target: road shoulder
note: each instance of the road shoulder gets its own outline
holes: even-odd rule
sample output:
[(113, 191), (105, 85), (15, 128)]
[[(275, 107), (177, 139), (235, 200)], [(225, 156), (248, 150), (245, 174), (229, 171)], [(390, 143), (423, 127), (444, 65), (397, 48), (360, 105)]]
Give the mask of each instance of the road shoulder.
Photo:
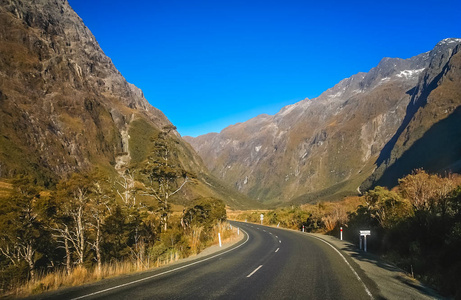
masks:
[(367, 277), (375, 283), (379, 291), (379, 298), (392, 299), (444, 299), (433, 290), (423, 285), (423, 284), (407, 275), (404, 271), (375, 255), (359, 250), (356, 245), (346, 241), (342, 241), (334, 237), (326, 235), (309, 233), (308, 235), (312, 235), (329, 243), (346, 255), (356, 264), (360, 267)]

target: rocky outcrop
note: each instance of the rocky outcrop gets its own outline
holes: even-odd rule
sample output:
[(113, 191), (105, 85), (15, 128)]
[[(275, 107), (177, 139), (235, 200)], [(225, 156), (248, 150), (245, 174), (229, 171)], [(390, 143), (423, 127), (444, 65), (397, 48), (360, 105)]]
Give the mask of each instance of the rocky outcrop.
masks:
[(457, 40), (448, 40), (436, 46), (434, 50), (408, 59), (384, 58), (378, 65), (367, 73), (360, 73), (343, 80), (314, 100), (307, 99), (284, 108), (274, 116), (262, 115), (243, 123), (230, 126), (221, 132), (193, 138), (185, 137), (202, 157), (213, 174), (233, 184), (235, 188), (263, 202), (307, 202), (333, 195), (337, 197), (353, 193), (357, 193), (357, 189), (365, 179), (373, 173), (375, 163), (395, 135), (408, 115), (407, 107), (420, 98), (424, 85), (433, 81), (428, 77), (437, 76), (437, 71), (431, 71), (438, 57), (448, 59), (448, 54), (454, 51)]
[(428, 66), (422, 73), (419, 81), (413, 92), (411, 100), (407, 108), (405, 117), (393, 137), (383, 149), (376, 163), (377, 168), (372, 175), (362, 185), (362, 190), (378, 185), (391, 187), (397, 185), (397, 179), (405, 176), (417, 168), (423, 168), (430, 172), (461, 172), (461, 120), (460, 116), (461, 96), (461, 39), (445, 39), (437, 44), (429, 54), (430, 61)]
[[(174, 128), (163, 113), (149, 104), (140, 89), (127, 82), (99, 46), (95, 38), (65, 0), (36, 0), (32, 1), (0, 0), (0, 177), (9, 177), (25, 173), (34, 176), (40, 184), (51, 185), (74, 172), (85, 172), (97, 167), (112, 176), (123, 173), (128, 166), (133, 170), (140, 167), (151, 153), (152, 141), (164, 127)], [(183, 141), (176, 131), (172, 130), (167, 137), (175, 164), (194, 176), (194, 181), (185, 188), (183, 194), (177, 196), (184, 201), (200, 196), (221, 198), (234, 207), (251, 207), (247, 198), (225, 187), (223, 183), (210, 176), (201, 159), (189, 145)]]
[(62, 176), (72, 171), (88, 169), (95, 163), (114, 165), (120, 152), (125, 153), (123, 137), (129, 126), (129, 121), (138, 117), (143, 117), (159, 128), (171, 123), (162, 113), (148, 104), (141, 91), (127, 82), (100, 48), (95, 38), (66, 1), (18, 1), (1, 0), (0, 5), (0, 35), (1, 39), (0, 54), (0, 90), (2, 95), (1, 108), (2, 137), (0, 142), (2, 169), (4, 174), (12, 174), (27, 169), (45, 177)]

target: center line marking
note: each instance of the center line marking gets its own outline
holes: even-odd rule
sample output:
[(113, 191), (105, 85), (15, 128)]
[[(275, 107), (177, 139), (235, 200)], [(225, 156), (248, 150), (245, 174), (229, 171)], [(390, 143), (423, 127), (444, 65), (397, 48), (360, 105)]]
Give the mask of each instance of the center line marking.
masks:
[(279, 243), (281, 243), (281, 240), (279, 240)]
[(275, 251), (276, 254), (278, 252), (280, 248), (277, 248)]
[(260, 266), (256, 268), (253, 272), (252, 272), (246, 277), (249, 278), (250, 277), (260, 269), (263, 265), (260, 265)]

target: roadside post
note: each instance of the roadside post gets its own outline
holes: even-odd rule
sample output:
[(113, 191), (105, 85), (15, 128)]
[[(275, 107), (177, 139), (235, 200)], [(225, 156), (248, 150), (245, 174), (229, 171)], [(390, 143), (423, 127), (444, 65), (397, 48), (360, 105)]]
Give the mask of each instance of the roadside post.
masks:
[(260, 218), (261, 222), (261, 226), (263, 223), (264, 215), (261, 213)]
[(362, 236), (363, 238), (363, 246), (364, 252), (367, 252), (367, 238), (365, 238), (369, 235), (371, 235), (371, 231), (369, 230), (360, 230), (360, 249), (362, 249)]
[(302, 232), (305, 232), (305, 226), (303, 224), (302, 228)]
[(343, 240), (343, 227), (340, 227), (340, 240)]
[(219, 245), (219, 247), (222, 247), (221, 237), (220, 233), (218, 233)]

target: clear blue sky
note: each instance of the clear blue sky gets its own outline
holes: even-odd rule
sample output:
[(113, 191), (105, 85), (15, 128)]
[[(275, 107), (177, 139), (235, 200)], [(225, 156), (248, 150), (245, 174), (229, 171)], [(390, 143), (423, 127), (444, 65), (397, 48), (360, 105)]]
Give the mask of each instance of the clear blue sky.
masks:
[(154, 106), (162, 110), (183, 135), (195, 136), (211, 132), (218, 132), (228, 125), (243, 121), (262, 113), (274, 114), (284, 106), (307, 98), (314, 98), (343, 79), (359, 72), (367, 72), (384, 57), (407, 58), (431, 50), (439, 40), (449, 37), (461, 38), (461, 0), (380, 1), (368, 0), (364, 1), (344, 0), (339, 1), (243, 0), (230, 1), (214, 0), (205, 1), (185, 0), (69, 0), (70, 4), (93, 33), (104, 51), (127, 80), (142, 89), (148, 101)]

